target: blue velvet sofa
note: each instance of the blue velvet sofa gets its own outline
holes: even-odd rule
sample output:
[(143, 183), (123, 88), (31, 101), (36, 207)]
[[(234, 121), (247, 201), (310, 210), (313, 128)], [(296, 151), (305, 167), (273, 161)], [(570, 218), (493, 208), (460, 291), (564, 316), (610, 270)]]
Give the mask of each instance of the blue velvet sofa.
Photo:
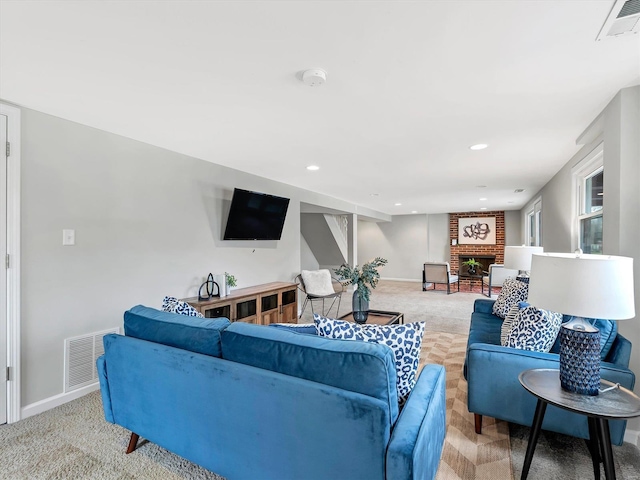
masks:
[(231, 480), (242, 479), (358, 479), (375, 480), (432, 479), (436, 475), (445, 436), (445, 371), (440, 365), (428, 365), (423, 369), (413, 390), (402, 410), (398, 408), (395, 365), (392, 351), (384, 345), (354, 341), (328, 339), (318, 336), (221, 319), (197, 319), (137, 306), (125, 313), (125, 335), (104, 336), (105, 353), (97, 361), (105, 419), (132, 432), (127, 453), (133, 451), (140, 436)]
[[(559, 369), (559, 341), (554, 345), (550, 353), (539, 353), (500, 346), (500, 332), (503, 320), (492, 314), (493, 300), (477, 299), (471, 319), (464, 373), (468, 383), (468, 410), (475, 414), (476, 433), (481, 433), (483, 415), (531, 427), (535, 410), (537, 399), (519, 384), (518, 376), (523, 370), (539, 368)], [(636, 376), (628, 368), (632, 344), (618, 332), (616, 322), (596, 320), (596, 325), (601, 331), (601, 345), (603, 356), (601, 366), (601, 378), (618, 383), (633, 391)], [(589, 438), (587, 419), (585, 415), (580, 415), (549, 405), (544, 418), (542, 429), (587, 439)], [(627, 421), (610, 421), (611, 441), (618, 445), (622, 444)]]

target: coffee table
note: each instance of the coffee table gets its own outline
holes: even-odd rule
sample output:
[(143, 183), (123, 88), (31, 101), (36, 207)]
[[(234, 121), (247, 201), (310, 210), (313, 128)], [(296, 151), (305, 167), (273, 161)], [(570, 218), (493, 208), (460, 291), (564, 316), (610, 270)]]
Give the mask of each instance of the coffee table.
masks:
[[(365, 324), (389, 325), (396, 324), (404, 324), (404, 314), (399, 312), (395, 312), (376, 310), (369, 310), (368, 318)], [(353, 316), (353, 311), (341, 316), (340, 319), (356, 323), (355, 322)]]

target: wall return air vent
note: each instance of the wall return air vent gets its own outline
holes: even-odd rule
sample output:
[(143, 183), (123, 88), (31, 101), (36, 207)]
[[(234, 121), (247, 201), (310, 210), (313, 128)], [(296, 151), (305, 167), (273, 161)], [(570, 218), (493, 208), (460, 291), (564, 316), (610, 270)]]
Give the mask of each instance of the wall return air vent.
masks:
[(640, 30), (640, 0), (616, 0), (609, 15), (606, 20), (596, 39), (598, 41), (608, 38), (614, 38), (621, 35), (632, 34), (637, 34)]
[(102, 341), (104, 336), (109, 333), (120, 333), (118, 328), (112, 329), (71, 338), (65, 339), (64, 344), (65, 355), (64, 358), (65, 363), (64, 368), (64, 392), (70, 392), (89, 385), (94, 384), (98, 381), (96, 365), (96, 359), (104, 353), (103, 343)]

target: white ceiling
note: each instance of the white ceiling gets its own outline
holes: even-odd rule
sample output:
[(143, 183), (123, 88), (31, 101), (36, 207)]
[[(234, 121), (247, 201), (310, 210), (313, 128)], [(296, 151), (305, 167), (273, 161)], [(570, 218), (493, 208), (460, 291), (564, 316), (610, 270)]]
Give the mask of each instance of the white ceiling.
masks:
[[(598, 42), (594, 41), (613, 4), (613, 0), (547, 1), (238, 1), (0, 1), (0, 99), (182, 153), (336, 197), (389, 214), (430, 213), (521, 208), (579, 149), (574, 141), (620, 89), (640, 83), (640, 34)], [(310, 88), (297, 79), (298, 72), (318, 66), (328, 72), (326, 85)], [(487, 142), (491, 147), (474, 153), (468, 146)], [(305, 170), (311, 163), (322, 167), (317, 173)]]

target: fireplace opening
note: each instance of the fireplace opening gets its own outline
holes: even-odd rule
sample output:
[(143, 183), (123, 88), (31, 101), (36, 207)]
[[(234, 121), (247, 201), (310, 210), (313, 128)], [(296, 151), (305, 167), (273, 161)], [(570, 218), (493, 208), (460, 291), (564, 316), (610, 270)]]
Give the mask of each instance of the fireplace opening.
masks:
[(462, 263), (472, 258), (483, 265), (477, 269), (476, 275), (480, 275), (489, 270), (489, 264), (495, 263), (496, 255), (480, 255), (467, 254), (458, 256), (459, 274), (460, 277), (469, 277), (471, 276), (468, 271), (468, 266)]

